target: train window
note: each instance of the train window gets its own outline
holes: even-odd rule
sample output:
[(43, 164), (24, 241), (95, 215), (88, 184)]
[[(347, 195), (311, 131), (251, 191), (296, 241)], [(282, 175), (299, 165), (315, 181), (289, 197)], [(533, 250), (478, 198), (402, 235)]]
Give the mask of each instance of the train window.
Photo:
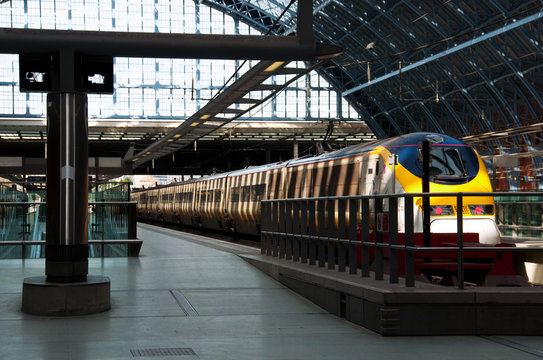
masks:
[(437, 147), (433, 147), (430, 152), (431, 163), (430, 168), (430, 172), (432, 176), (451, 175), (461, 176), (466, 177), (466, 170), (463, 163), (462, 159), (459, 153), (458, 149), (452, 148)]
[(221, 201), (221, 197), (222, 193), (221, 190), (217, 190), (219, 189), (215, 190), (214, 191), (214, 201), (215, 203), (219, 203)]
[(251, 191), (251, 201), (261, 201), (264, 197), (264, 196), (266, 189), (266, 185), (264, 184), (260, 184), (252, 186)]
[(174, 197), (173, 193), (171, 194), (169, 194), (169, 201), (172, 202), (173, 201), (173, 197)]
[(243, 186), (241, 189), (241, 202), (249, 202), (251, 198), (251, 193), (250, 186)]
[(203, 202), (210, 201), (212, 200), (212, 196), (213, 194), (212, 190), (205, 190), (200, 192), (200, 201)]
[(175, 200), (176, 202), (180, 202), (181, 198), (181, 193), (176, 193), (175, 196)]
[(169, 198), (168, 194), (163, 194), (161, 200), (162, 198), (162, 202), (167, 202), (168, 200), (168, 196)]
[(232, 188), (231, 198), (231, 202), (239, 202), (240, 190), (240, 188), (239, 187), (236, 187)]
[[(431, 149), (431, 167), (430, 171), (432, 177), (431, 181), (443, 183), (464, 183), (470, 181), (477, 176), (479, 169), (479, 160), (476, 153), (469, 145), (453, 143), (452, 144), (444, 143), (442, 144), (432, 144)], [(417, 177), (422, 177), (422, 165), (418, 146), (399, 146), (388, 148), (393, 153), (398, 154), (400, 164)]]

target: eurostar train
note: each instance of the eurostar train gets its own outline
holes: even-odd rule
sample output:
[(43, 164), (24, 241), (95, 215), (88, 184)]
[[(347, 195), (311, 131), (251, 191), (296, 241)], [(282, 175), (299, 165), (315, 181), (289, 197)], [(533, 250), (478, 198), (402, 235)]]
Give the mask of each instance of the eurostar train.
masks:
[[(430, 143), (430, 192), (438, 193), (459, 192), (488, 192), (490, 196), (466, 197), (463, 203), (463, 228), (465, 233), (479, 233), (479, 243), (494, 244), (499, 243), (499, 233), (494, 220), (494, 204), (491, 185), (485, 165), (475, 150), (465, 143), (446, 135), (431, 133), (414, 133), (384, 140), (356, 145), (318, 155), (244, 169), (132, 192), (131, 200), (137, 202), (138, 217), (143, 219), (258, 236), (260, 229), (260, 201), (266, 199), (297, 198), (333, 196), (414, 193), (422, 193), (420, 152), (418, 144), (427, 139)], [(456, 215), (457, 210), (456, 197), (431, 197), (431, 233), (455, 233), (457, 228)], [(415, 198), (414, 213), (415, 232), (422, 232), (422, 198)], [(401, 200), (398, 208), (399, 232), (403, 232), (403, 204)], [(397, 164), (388, 160), (392, 155), (397, 155)]]

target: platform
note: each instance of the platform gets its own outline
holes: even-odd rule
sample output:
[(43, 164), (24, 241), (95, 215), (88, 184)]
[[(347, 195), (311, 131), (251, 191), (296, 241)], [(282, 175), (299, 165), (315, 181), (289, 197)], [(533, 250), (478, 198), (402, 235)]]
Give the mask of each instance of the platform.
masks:
[(258, 256), (259, 250), (147, 225), (138, 225), (138, 237), (144, 240), (140, 258), (89, 258), (89, 273), (108, 276), (111, 280), (111, 311), (103, 313), (78, 317), (41, 317), (20, 313), (23, 278), (44, 275), (44, 259), (0, 260), (0, 359), (127, 359), (143, 358), (162, 359), (313, 359), (363, 358), (374, 359), (479, 359), (534, 359), (543, 356), (543, 336), (492, 336), (386, 337), (331, 314), (302, 297), (249, 264), (237, 255)]
[(402, 278), (398, 284), (391, 284), (386, 274), (383, 280), (375, 280), (371, 272), (369, 278), (362, 278), (359, 270), (357, 275), (317, 267), (268, 256), (242, 254), (241, 257), (278, 281), (314, 302), (331, 313), (375, 331), (383, 335), (543, 335), (543, 287), (491, 286), (485, 287), (469, 286), (464, 289), (435, 285), (425, 281), (416, 281), (415, 287), (406, 287)]

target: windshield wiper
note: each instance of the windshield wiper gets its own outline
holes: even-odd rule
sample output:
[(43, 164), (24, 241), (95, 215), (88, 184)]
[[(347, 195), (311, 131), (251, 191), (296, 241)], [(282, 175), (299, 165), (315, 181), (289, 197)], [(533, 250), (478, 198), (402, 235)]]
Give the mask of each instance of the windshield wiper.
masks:
[(467, 176), (465, 175), (437, 175), (433, 177), (434, 182), (450, 182), (459, 183), (467, 181)]

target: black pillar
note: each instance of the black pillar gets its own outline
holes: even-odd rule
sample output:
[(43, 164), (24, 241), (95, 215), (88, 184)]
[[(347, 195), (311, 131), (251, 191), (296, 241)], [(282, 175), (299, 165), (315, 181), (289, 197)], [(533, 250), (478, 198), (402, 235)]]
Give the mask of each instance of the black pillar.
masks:
[[(81, 315), (101, 312), (110, 309), (110, 281), (108, 277), (88, 275), (88, 145), (87, 92), (106, 93), (113, 93), (113, 58), (91, 57), (75, 53), (72, 49), (60, 49), (50, 54), (20, 55), (20, 69), (21, 91), (47, 92), (47, 211), (46, 234), (46, 276), (24, 278), (23, 287), (22, 312), (39, 315)], [(97, 74), (103, 81), (93, 81)], [(38, 78), (34, 74), (43, 74)], [(41, 82), (34, 79), (44, 79)]]
[(87, 235), (88, 217), (87, 211), (88, 205), (88, 141), (87, 118), (87, 94), (65, 92), (67, 93), (56, 92), (47, 94), (47, 144), (48, 148), (47, 167), (47, 200), (46, 251), (46, 270), (47, 280), (53, 282), (72, 282), (85, 281), (88, 273), (88, 239)]
[[(431, 145), (429, 141), (422, 141), (421, 147), (422, 157), (422, 193), (430, 193), (430, 149)], [(424, 246), (428, 247), (431, 246), (430, 223), (430, 197), (423, 197), (423, 240)]]

